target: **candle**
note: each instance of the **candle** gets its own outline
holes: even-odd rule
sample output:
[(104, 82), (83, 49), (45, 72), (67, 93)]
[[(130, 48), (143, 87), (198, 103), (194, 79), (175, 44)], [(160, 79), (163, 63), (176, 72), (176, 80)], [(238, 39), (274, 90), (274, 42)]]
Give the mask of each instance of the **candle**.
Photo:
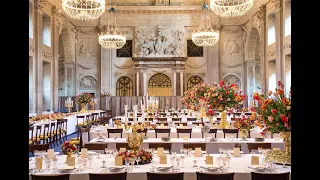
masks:
[(134, 114), (134, 124), (138, 123), (137, 122), (137, 106), (139, 105), (135, 105), (133, 106)]
[(142, 110), (141, 109), (142, 112), (142, 122), (145, 122), (145, 106), (143, 104), (141, 108)]
[(127, 124), (127, 117), (128, 105), (124, 105), (125, 115), (125, 124)]

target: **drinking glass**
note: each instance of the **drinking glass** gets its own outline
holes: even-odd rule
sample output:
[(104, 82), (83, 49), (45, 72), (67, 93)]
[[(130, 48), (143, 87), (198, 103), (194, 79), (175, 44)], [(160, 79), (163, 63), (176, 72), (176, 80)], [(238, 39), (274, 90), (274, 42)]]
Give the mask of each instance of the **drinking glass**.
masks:
[(181, 148), (180, 149), (180, 154), (181, 156), (184, 150), (183, 147)]
[(185, 155), (183, 155), (180, 157), (181, 161), (181, 168), (185, 168), (183, 166), (185, 158)]
[(87, 163), (88, 159), (86, 158), (82, 158), (83, 170), (86, 170), (87, 166)]
[(179, 171), (180, 169), (180, 158), (176, 158), (175, 162), (176, 160), (176, 170)]
[(286, 160), (285, 160), (281, 163), (283, 164), (282, 168), (287, 168), (286, 164)]
[(258, 147), (259, 156), (261, 156), (262, 152), (262, 148), (260, 147)]
[(92, 169), (91, 164), (92, 166), (93, 156), (91, 155), (88, 156), (89, 164), (89, 169)]
[(80, 157), (77, 158), (77, 164), (76, 162), (77, 166), (78, 171), (81, 171), (82, 163), (82, 158)]
[(110, 156), (110, 151), (106, 148), (105, 147), (106, 158), (110, 157), (111, 155)]
[(220, 158), (222, 156), (223, 148), (221, 148), (219, 147)]
[(176, 157), (175, 156), (171, 156), (170, 159), (170, 163), (172, 166), (173, 168), (175, 165), (175, 161)]
[(136, 157), (136, 168), (139, 168), (138, 164), (140, 160), (140, 156), (138, 154)]
[(50, 158), (45, 158), (45, 161), (44, 159), (46, 166), (46, 171), (49, 171), (50, 170), (51, 160)]
[(129, 158), (126, 157), (125, 160), (126, 169), (128, 170), (130, 162)]

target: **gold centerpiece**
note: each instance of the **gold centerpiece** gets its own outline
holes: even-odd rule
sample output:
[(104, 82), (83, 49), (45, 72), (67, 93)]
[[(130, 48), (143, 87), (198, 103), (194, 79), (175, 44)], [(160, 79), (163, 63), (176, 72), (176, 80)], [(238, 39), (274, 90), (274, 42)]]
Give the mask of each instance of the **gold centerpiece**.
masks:
[(132, 133), (130, 135), (129, 133), (127, 138), (128, 146), (135, 152), (139, 149), (143, 142), (144, 137), (144, 133), (143, 132), (139, 133), (136, 131), (140, 129), (142, 132), (146, 126), (147, 125), (143, 123), (141, 124), (136, 123), (136, 124), (131, 125), (125, 124), (125, 129), (127, 132), (130, 128), (132, 129)]
[(81, 105), (81, 109), (80, 111), (81, 113), (85, 113), (86, 111), (86, 104), (90, 103), (91, 99), (92, 99), (92, 95), (88, 93), (85, 92), (81, 94), (76, 96), (76, 104), (80, 104)]
[(284, 142), (285, 150), (273, 150), (267, 153), (266, 156), (266, 160), (271, 160), (277, 163), (281, 163), (285, 162), (287, 164), (291, 164), (291, 132), (281, 132), (281, 137), (282, 137)]
[(222, 129), (225, 129), (228, 123), (227, 122), (227, 115), (226, 111), (222, 111), (221, 113), (221, 117), (220, 126)]

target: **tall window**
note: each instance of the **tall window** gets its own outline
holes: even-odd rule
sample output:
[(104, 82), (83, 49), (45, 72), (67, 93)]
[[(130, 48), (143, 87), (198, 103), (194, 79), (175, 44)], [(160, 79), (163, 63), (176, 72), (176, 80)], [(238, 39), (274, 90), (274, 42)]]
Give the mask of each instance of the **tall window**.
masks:
[(291, 3), (290, 1), (286, 1), (285, 6), (285, 36), (287, 36), (291, 34)]
[(189, 90), (197, 84), (201, 83), (202, 81), (203, 83), (203, 80), (200, 76), (194, 75), (192, 77), (191, 76), (187, 82), (187, 90)]
[(268, 63), (268, 70), (269, 76), (268, 80), (269, 84), (269, 88), (268, 86), (269, 90), (270, 90), (274, 92), (276, 87), (277, 87), (276, 76), (276, 61), (274, 60), (270, 61)]
[(268, 27), (268, 45), (272, 44), (276, 42), (276, 37), (275, 22), (275, 14), (273, 13), (274, 14), (270, 14), (268, 17), (269, 26)]
[(150, 78), (149, 82), (149, 86), (147, 87), (171, 87), (171, 82), (170, 78), (166, 75), (162, 73), (158, 73), (154, 75)]
[(51, 30), (50, 17), (45, 15), (43, 17), (43, 34), (42, 32), (43, 38), (42, 40), (43, 44), (44, 44), (50, 47), (51, 47)]
[(116, 96), (132, 96), (133, 94), (133, 84), (130, 78), (124, 76), (119, 78), (116, 84)]
[(33, 6), (31, 2), (29, 2), (29, 37), (32, 38), (33, 38), (33, 9), (32, 8)]

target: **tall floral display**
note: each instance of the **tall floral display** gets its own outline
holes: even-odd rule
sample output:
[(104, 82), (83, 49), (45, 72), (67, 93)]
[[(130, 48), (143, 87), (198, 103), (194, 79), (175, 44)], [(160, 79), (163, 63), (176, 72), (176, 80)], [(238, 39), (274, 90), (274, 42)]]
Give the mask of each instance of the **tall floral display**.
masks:
[(283, 89), (284, 85), (279, 80), (278, 85), (278, 89), (277, 87), (273, 93), (270, 89), (266, 95), (262, 94), (254, 93), (254, 99), (257, 105), (251, 107), (251, 111), (256, 112), (260, 117), (260, 121), (255, 122), (256, 126), (257, 125), (263, 128), (263, 132), (272, 133), (280, 133), (285, 143), (285, 152), (281, 154), (278, 150), (277, 152), (273, 152), (276, 160), (281, 161), (285, 161), (289, 163), (291, 162), (291, 103), (291, 89), (288, 96), (285, 95)]
[(86, 110), (86, 106), (89, 102), (90, 103), (92, 96), (91, 94), (85, 92), (77, 96), (76, 97), (75, 102), (76, 104), (80, 104), (81, 105), (81, 109), (80, 112), (85, 112)]

